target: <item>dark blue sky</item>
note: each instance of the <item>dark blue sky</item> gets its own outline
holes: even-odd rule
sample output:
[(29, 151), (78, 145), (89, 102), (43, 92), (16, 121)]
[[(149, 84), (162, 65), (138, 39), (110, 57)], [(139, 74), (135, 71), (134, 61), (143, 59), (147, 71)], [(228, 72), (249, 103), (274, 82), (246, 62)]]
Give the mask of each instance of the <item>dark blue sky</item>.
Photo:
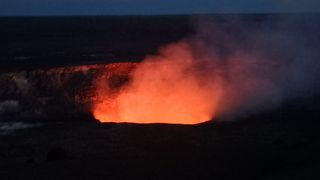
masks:
[(228, 12), (239, 13), (246, 12), (244, 13), (278, 12), (320, 12), (320, 0), (0, 0), (0, 16), (4, 16), (29, 15), (33, 16), (50, 15), (107, 15), (114, 14), (112, 15), (133, 14), (179, 14), (202, 13), (213, 13)]

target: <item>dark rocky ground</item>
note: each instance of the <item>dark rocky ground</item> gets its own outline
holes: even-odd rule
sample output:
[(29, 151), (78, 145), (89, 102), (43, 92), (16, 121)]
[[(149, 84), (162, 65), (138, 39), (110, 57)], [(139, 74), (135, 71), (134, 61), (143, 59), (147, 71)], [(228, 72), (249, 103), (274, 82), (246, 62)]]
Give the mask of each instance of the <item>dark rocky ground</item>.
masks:
[(305, 108), (295, 108), (272, 111), (249, 117), (245, 117), (235, 122), (223, 122), (215, 121), (195, 126), (155, 124), (144, 125), (132, 124), (102, 124), (91, 121), (65, 122), (60, 118), (61, 122), (49, 123), (43, 123), (36, 127), (17, 130), (0, 136), (0, 173), (1, 179), (129, 179), (166, 179), (173, 178), (196, 179), (237, 179), (241, 178), (252, 179), (318, 179), (320, 170), (319, 109)]
[[(320, 179), (320, 139), (320, 108), (318, 95), (312, 95), (308, 100), (286, 102), (277, 108), (258, 113), (239, 117), (233, 121), (226, 121), (217, 118), (211, 122), (193, 126), (181, 125), (151, 124), (146, 125), (126, 124), (98, 123), (89, 115), (74, 116), (44, 117), (36, 119), (0, 119), (0, 179), (124, 179), (240, 179)], [(191, 31), (189, 17), (182, 16), (166, 17), (76, 17), (8, 18), (0, 18), (0, 56), (1, 72), (49, 67), (127, 61), (138, 61), (146, 54), (155, 52), (160, 45), (186, 37)], [(272, 15), (243, 15), (242, 20), (258, 24), (273, 17)], [(218, 16), (219, 23), (229, 23), (222, 16)], [(7, 87), (3, 83), (2, 88)]]

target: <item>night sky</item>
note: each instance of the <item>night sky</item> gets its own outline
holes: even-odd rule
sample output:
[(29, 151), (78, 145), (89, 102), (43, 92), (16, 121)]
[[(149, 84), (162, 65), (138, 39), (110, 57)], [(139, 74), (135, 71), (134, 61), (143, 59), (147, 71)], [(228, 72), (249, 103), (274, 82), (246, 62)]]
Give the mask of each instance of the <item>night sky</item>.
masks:
[(31, 16), (54, 15), (126, 15), (131, 14), (138, 15), (169, 14), (181, 14), (204, 13), (259, 13), (282, 12), (320, 12), (320, 0), (0, 0), (0, 16)]

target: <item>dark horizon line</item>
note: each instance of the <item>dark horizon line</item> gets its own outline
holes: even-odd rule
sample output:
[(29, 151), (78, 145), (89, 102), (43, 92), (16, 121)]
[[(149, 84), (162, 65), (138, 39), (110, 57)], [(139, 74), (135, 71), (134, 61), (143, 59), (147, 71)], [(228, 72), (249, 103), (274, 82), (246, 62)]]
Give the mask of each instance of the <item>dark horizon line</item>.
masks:
[(309, 12), (238, 12), (240, 13), (234, 12), (227, 12), (207, 13), (180, 13), (174, 14), (176, 13), (166, 14), (84, 14), (82, 15), (78, 14), (71, 15), (0, 15), (0, 18), (21, 17), (48, 17), (136, 17), (143, 16), (147, 17), (158, 16), (195, 16), (214, 15), (290, 15), (309, 14), (320, 14), (320, 12), (315, 12), (311, 11)]

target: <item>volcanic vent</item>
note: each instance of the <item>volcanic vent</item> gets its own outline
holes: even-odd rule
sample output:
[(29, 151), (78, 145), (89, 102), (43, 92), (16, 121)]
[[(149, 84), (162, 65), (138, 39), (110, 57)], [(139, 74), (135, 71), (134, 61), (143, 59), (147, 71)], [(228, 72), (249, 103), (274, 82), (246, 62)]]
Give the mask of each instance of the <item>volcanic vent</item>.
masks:
[[(221, 91), (218, 83), (219, 79), (214, 77), (207, 78), (208, 73), (199, 62), (195, 61), (192, 56), (190, 46), (186, 43), (179, 43), (170, 45), (160, 50), (160, 55), (156, 56), (149, 56), (134, 69), (129, 75), (129, 79), (124, 75), (122, 79), (118, 79), (118, 82), (128, 81), (122, 87), (112, 87), (112, 79), (108, 70), (97, 82), (96, 99), (98, 99), (93, 106), (93, 113), (95, 118), (103, 122), (121, 122), (144, 123), (163, 123), (186, 124), (195, 124), (204, 122), (209, 120), (214, 116)], [(117, 73), (123, 74), (123, 70), (119, 68)]]
[[(310, 97), (318, 93), (319, 85), (318, 41), (314, 41), (314, 32), (318, 32), (310, 22), (305, 25), (306, 19), (294, 20), (295, 24), (277, 23), (271, 30), (268, 23), (264, 26), (253, 23), (250, 30), (246, 27), (250, 22), (229, 25), (211, 20), (199, 23), (196, 34), (171, 44), (163, 46), (156, 55), (150, 55), (138, 63), (121, 63), (90, 65), (54, 68), (47, 68), (10, 72), (4, 72), (0, 74), (0, 84), (4, 86), (0, 90), (0, 119), (20, 117), (43, 117), (57, 119), (69, 119), (73, 117), (80, 118), (85, 114), (93, 116), (101, 122), (163, 123), (188, 124), (195, 124), (218, 118), (223, 119), (249, 113), (255, 113), (259, 111), (278, 106), (291, 99)], [(305, 30), (313, 35), (309, 37)]]

